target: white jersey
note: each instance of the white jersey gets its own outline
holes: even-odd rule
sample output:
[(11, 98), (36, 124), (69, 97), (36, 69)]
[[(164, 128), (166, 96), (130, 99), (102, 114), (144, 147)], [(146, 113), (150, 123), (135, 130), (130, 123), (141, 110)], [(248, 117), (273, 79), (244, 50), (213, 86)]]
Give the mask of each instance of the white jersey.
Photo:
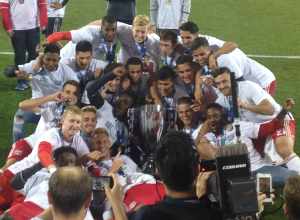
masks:
[[(261, 101), (266, 100), (270, 102), (274, 109), (274, 113), (271, 115), (265, 115), (252, 112), (249, 111), (244, 109), (239, 108), (240, 118), (244, 121), (248, 121), (258, 123), (262, 123), (271, 120), (277, 116), (281, 109), (281, 107), (274, 99), (271, 95), (270, 95), (257, 84), (253, 82), (249, 81), (239, 81), (238, 84), (238, 98), (243, 101), (245, 101), (252, 105), (258, 105)], [(224, 107), (228, 112), (232, 112), (232, 105), (231, 96), (225, 96), (221, 93), (219, 93), (216, 102), (217, 103)]]
[[(48, 196), (49, 186), (49, 180), (51, 175), (46, 169), (42, 169), (29, 178), (25, 184), (23, 191), (24, 191), (25, 197), (24, 201), (26, 202), (28, 201), (33, 203), (39, 206), (40, 208), (45, 209), (49, 208)], [(93, 219), (91, 214), (89, 210), (88, 211), (85, 220), (91, 220)]]
[(57, 2), (61, 3), (64, 1), (62, 0), (48, 0), (47, 11), (48, 17), (59, 17), (63, 18), (65, 14), (65, 7), (66, 9), (65, 5), (63, 8), (59, 9), (57, 9), (50, 7), (50, 4), (53, 3)]
[[(246, 144), (249, 153), (249, 157), (251, 165), (251, 171), (254, 171), (268, 164), (270, 165), (270, 163), (266, 160), (262, 158), (260, 154), (256, 151), (254, 147), (251, 139), (253, 139), (257, 138), (259, 130), (259, 124), (248, 122), (241, 121), (239, 124), (240, 124), (241, 135), (241, 139), (242, 143)], [(223, 147), (230, 144), (236, 143), (237, 141), (235, 133), (235, 128), (234, 124), (230, 126), (227, 126), (227, 128), (223, 130), (222, 134), (218, 136), (211, 132), (204, 135), (204, 136), (215, 148)], [(199, 132), (202, 126), (202, 124), (194, 131), (192, 136), (194, 140), (196, 139)]]
[(10, 17), (12, 22), (13, 28), (13, 30), (26, 30), (33, 29), (39, 27), (39, 15), (38, 4), (38, 0), (0, 0), (0, 3), (5, 3), (9, 4), (10, 8), (9, 7), (10, 13)]
[(188, 21), (189, 13), (190, 15), (191, 5), (191, 0), (174, 0), (170, 1), (162, 0), (150, 0), (150, 15), (151, 23), (155, 25), (156, 25), (157, 28), (162, 29), (178, 29), (181, 24)]
[(52, 147), (52, 152), (59, 148), (63, 146), (67, 146), (71, 147), (75, 149), (79, 157), (85, 155), (89, 153), (89, 151), (88, 147), (85, 142), (82, 138), (79, 133), (74, 136), (71, 142), (68, 142), (63, 139), (61, 132), (59, 128), (53, 128), (43, 133), (35, 143), (32, 152), (26, 157), (22, 160), (18, 162), (17, 162), (8, 168), (11, 172), (15, 174), (39, 162), (39, 158), (38, 153), (39, 149), (39, 145), (41, 142), (45, 142), (49, 143)]
[(61, 60), (61, 62), (65, 64), (71, 68), (76, 74), (78, 78), (81, 82), (81, 79), (89, 75), (94, 76), (95, 71), (98, 69), (102, 70), (106, 67), (108, 63), (104, 61), (92, 58), (88, 66), (84, 69), (80, 69), (76, 63), (76, 59), (73, 57), (70, 58)]
[(274, 75), (271, 71), (261, 64), (250, 58), (246, 56), (246, 54), (239, 49), (238, 48), (227, 54), (222, 55), (217, 58), (217, 62), (219, 67), (226, 67), (230, 69), (230, 71), (234, 72), (236, 78), (243, 77), (247, 80), (254, 82), (261, 86), (262, 88), (266, 88), (275, 80), (275, 76)]
[(51, 72), (47, 71), (46, 69), (42, 68), (36, 72), (33, 69), (33, 65), (38, 61), (34, 60), (24, 65), (19, 65), (19, 69), (26, 72), (28, 74), (32, 74), (32, 98), (37, 98), (49, 95), (61, 90), (62, 90), (63, 85), (66, 81), (71, 80), (79, 81), (76, 74), (75, 74), (71, 68), (64, 64), (60, 63), (58, 65), (57, 69)]
[(104, 99), (104, 103), (102, 107), (98, 109), (97, 110), (97, 123), (96, 128), (104, 128), (108, 131), (109, 135), (112, 140), (112, 144), (113, 143), (117, 140), (117, 126), (115, 117), (113, 115), (113, 109), (111, 105), (105, 100)]

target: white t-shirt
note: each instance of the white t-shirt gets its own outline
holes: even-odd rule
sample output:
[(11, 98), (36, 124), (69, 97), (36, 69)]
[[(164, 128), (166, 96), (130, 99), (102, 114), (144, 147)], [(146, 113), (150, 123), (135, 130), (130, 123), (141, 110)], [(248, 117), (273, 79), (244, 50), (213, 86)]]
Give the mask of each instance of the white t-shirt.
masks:
[(105, 100), (104, 99), (104, 103), (102, 107), (98, 109), (97, 110), (97, 123), (96, 128), (104, 128), (108, 131), (109, 135), (112, 140), (112, 142), (115, 142), (117, 139), (117, 129), (116, 120), (114, 116), (113, 115), (113, 109), (111, 105)]
[(43, 68), (36, 72), (33, 70), (33, 66), (36, 62), (36, 60), (35, 60), (23, 65), (19, 65), (19, 69), (26, 72), (28, 74), (32, 74), (32, 98), (37, 98), (49, 95), (61, 90), (62, 90), (63, 85), (66, 81), (71, 80), (79, 81), (76, 74), (75, 74), (71, 68), (66, 65), (62, 63), (59, 63), (57, 69), (51, 72), (50, 72)]
[(235, 77), (238, 78), (242, 76), (247, 80), (254, 82), (258, 84), (263, 88), (267, 88), (275, 78), (274, 74), (271, 71), (261, 64), (250, 58), (246, 56), (246, 54), (239, 49), (238, 48), (227, 54), (222, 55), (217, 58), (217, 62), (219, 67), (228, 67), (231, 71), (235, 73)]
[(48, 142), (52, 147), (52, 152), (59, 148), (63, 146), (67, 146), (71, 147), (75, 149), (79, 157), (85, 155), (89, 153), (89, 149), (85, 142), (80, 135), (80, 133), (75, 134), (75, 135), (70, 143), (64, 140), (61, 133), (59, 128), (52, 128), (47, 131), (43, 133), (35, 143), (32, 151), (29, 155), (22, 160), (18, 162), (17, 162), (8, 168), (11, 172), (15, 174), (39, 162), (40, 161), (38, 155), (39, 148), (39, 144), (42, 142)]
[(9, 4), (10, 8), (10, 18), (12, 22), (13, 28), (13, 30), (26, 30), (33, 29), (37, 27), (39, 27), (39, 17), (38, 0), (25, 0), (21, 1), (17, 0), (0, 0), (0, 3), (4, 3)]
[[(271, 120), (277, 116), (281, 109), (281, 107), (274, 99), (271, 95), (270, 95), (257, 84), (253, 82), (249, 81), (242, 81), (238, 82), (238, 98), (242, 100), (247, 102), (252, 105), (257, 105), (262, 101), (266, 99), (270, 102), (274, 109), (274, 113), (271, 115), (265, 115), (252, 112), (249, 111), (244, 109), (239, 108), (239, 111), (241, 120), (245, 121), (249, 121), (257, 123), (262, 123)], [(221, 93), (218, 93), (218, 97), (216, 101), (219, 104), (229, 111), (230, 111), (232, 107), (230, 103), (231, 96), (225, 96)]]
[[(40, 208), (45, 209), (49, 208), (48, 196), (49, 184), (50, 173), (45, 169), (43, 169), (38, 172), (28, 179), (23, 189), (26, 196), (24, 200), (24, 202), (29, 201), (39, 206)], [(86, 215), (85, 220), (93, 220), (92, 216), (89, 210), (88, 210)], [(40, 219), (37, 217), (31, 218), (36, 220)]]

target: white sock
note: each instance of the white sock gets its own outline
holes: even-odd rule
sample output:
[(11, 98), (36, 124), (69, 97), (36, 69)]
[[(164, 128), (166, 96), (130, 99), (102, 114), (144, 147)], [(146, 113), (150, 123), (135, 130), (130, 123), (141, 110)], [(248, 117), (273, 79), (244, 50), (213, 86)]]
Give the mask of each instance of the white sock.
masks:
[(291, 170), (298, 172), (300, 175), (300, 159), (298, 155), (294, 154), (291, 157), (290, 155), (291, 160), (290, 158), (286, 164), (286, 165), (290, 171)]

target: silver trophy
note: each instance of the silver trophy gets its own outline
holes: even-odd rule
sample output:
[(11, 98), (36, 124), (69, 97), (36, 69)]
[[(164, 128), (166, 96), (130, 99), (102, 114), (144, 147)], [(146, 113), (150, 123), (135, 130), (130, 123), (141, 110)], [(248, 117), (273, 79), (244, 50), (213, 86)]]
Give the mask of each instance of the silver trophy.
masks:
[(154, 160), (153, 155), (155, 151), (157, 145), (163, 133), (164, 127), (164, 112), (161, 106), (159, 105), (145, 105), (140, 107), (139, 116), (140, 132), (143, 137), (144, 141), (144, 145), (146, 149), (146, 160), (143, 166), (143, 170), (145, 173), (154, 174), (155, 171), (154, 166)]

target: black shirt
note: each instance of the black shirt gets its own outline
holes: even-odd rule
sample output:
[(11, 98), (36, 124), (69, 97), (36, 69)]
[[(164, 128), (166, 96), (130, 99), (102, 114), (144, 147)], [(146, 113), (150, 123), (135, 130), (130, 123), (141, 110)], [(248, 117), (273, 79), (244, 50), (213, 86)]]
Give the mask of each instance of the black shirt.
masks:
[(219, 213), (209, 207), (208, 201), (204, 199), (199, 200), (196, 198), (174, 199), (175, 198), (166, 197), (164, 200), (154, 205), (148, 206), (143, 207), (140, 209), (129, 218), (132, 220), (190, 220), (217, 220), (221, 219)]

